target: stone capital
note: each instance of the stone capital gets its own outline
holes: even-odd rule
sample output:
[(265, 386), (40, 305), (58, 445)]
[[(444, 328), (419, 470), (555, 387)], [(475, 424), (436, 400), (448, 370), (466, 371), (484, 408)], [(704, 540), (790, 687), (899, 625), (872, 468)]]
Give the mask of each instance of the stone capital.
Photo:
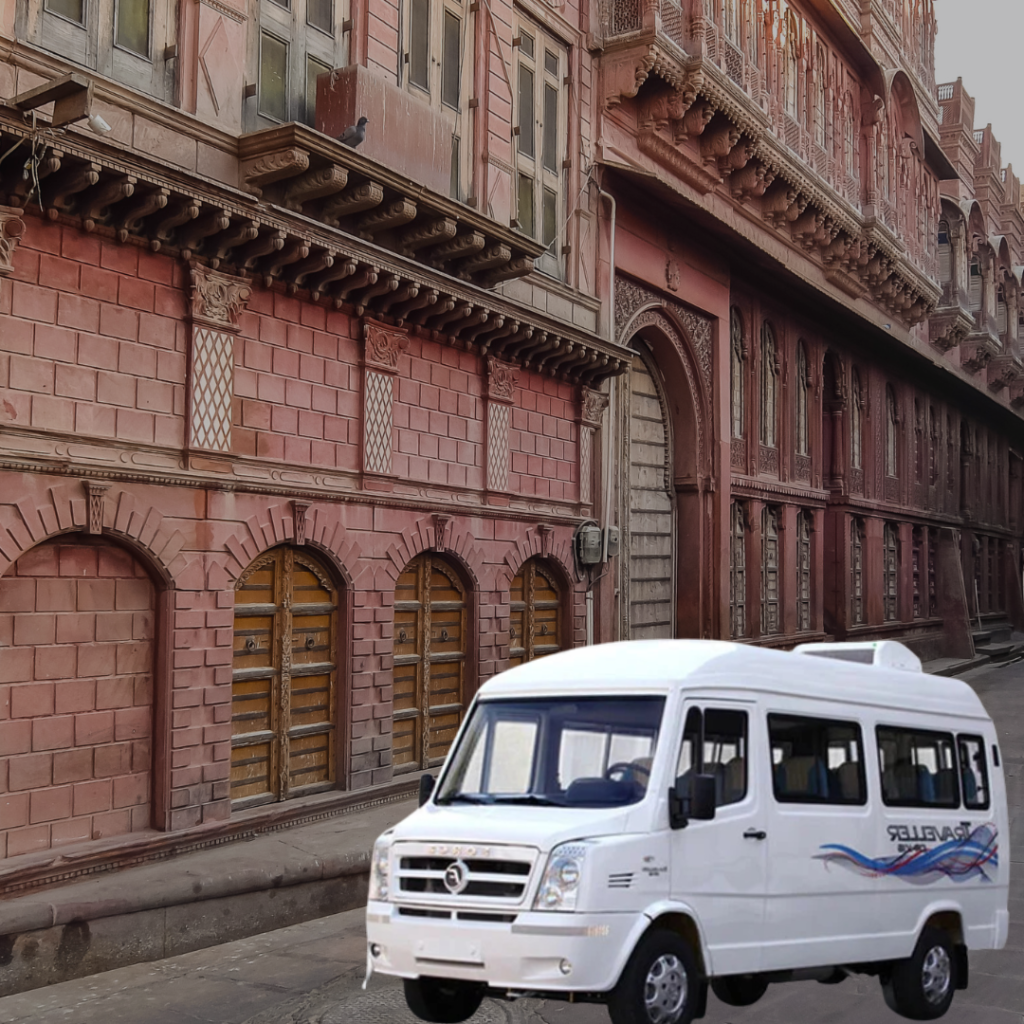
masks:
[(513, 404), (515, 397), (515, 389), (518, 383), (518, 369), (514, 366), (491, 356), (487, 358), (488, 394), (488, 399), (508, 404)]
[(193, 261), (190, 265), (191, 277), (191, 317), (194, 324), (234, 333), (239, 332), (239, 317), (251, 293), (251, 287), (248, 281), (211, 270)]
[(19, 209), (4, 206), (0, 206), (0, 276), (5, 276), (14, 272), (13, 256), (24, 230), (23, 211)]
[(385, 374), (397, 375), (399, 356), (409, 344), (408, 329), (394, 327), (368, 319), (363, 322), (364, 336), (364, 359), (366, 367)]
[(603, 415), (609, 404), (609, 396), (604, 392), (584, 386), (581, 389), (581, 421), (585, 425), (597, 428), (601, 426)]

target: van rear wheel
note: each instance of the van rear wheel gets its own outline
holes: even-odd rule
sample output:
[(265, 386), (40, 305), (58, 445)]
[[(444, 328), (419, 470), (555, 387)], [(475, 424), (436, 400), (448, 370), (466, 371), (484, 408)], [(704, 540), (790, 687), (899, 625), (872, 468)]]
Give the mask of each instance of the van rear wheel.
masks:
[(483, 999), (485, 990), (483, 985), (467, 982), (426, 977), (404, 980), (404, 993), (408, 1007), (415, 1016), (429, 1024), (461, 1024), (473, 1016), (479, 1008)]
[(883, 995), (889, 1008), (910, 1020), (934, 1020), (943, 1016), (951, 1004), (956, 987), (956, 959), (952, 941), (946, 932), (933, 928), (924, 928), (911, 956), (893, 963), (888, 978), (883, 981)]
[(734, 1007), (742, 1007), (752, 1005), (762, 998), (767, 990), (769, 984), (762, 976), (752, 975), (736, 975), (713, 978), (711, 982), (712, 991), (721, 1002)]
[(690, 1024), (697, 1010), (701, 984), (696, 958), (689, 944), (675, 932), (659, 929), (647, 933), (636, 947), (618, 983), (609, 996), (608, 1009), (612, 1024)]

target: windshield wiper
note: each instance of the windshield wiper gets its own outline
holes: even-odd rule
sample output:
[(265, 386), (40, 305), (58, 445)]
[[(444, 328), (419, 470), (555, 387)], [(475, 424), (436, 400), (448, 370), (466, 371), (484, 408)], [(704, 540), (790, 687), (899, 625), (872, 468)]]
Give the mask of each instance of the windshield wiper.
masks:
[(539, 794), (532, 793), (528, 794), (500, 796), (493, 797), (493, 803), (510, 804), (521, 804), (541, 806), (552, 806), (563, 807), (567, 805), (563, 802), (554, 800), (549, 797)]
[(445, 805), (456, 803), (478, 804), (481, 805), (494, 803), (494, 798), (488, 795), (465, 793), (457, 793), (439, 798), (434, 802), (440, 805)]

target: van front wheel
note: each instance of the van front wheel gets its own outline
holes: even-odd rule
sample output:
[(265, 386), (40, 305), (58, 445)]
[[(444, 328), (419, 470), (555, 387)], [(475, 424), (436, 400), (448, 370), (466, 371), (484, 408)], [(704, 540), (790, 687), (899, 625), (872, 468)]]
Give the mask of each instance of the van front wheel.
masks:
[(480, 1007), (484, 994), (484, 986), (475, 983), (424, 977), (404, 980), (404, 993), (408, 1007), (415, 1016), (429, 1024), (461, 1024), (473, 1016)]
[(956, 960), (953, 944), (947, 933), (939, 929), (924, 928), (911, 957), (893, 963), (888, 978), (883, 981), (883, 992), (886, 1003), (893, 1010), (910, 1020), (933, 1020), (943, 1016), (951, 1004), (956, 986)]
[(608, 1000), (608, 1009), (612, 1024), (691, 1024), (699, 1001), (700, 979), (695, 956), (689, 944), (675, 932), (659, 929), (648, 932), (639, 943)]

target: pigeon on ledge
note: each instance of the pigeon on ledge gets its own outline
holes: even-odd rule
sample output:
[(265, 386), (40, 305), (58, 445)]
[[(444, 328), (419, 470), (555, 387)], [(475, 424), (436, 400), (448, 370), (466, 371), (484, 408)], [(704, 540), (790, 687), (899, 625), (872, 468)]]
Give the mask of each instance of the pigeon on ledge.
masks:
[(340, 142), (353, 148), (357, 147), (364, 141), (366, 129), (367, 119), (365, 116), (361, 116), (356, 125), (349, 126), (339, 137)]

